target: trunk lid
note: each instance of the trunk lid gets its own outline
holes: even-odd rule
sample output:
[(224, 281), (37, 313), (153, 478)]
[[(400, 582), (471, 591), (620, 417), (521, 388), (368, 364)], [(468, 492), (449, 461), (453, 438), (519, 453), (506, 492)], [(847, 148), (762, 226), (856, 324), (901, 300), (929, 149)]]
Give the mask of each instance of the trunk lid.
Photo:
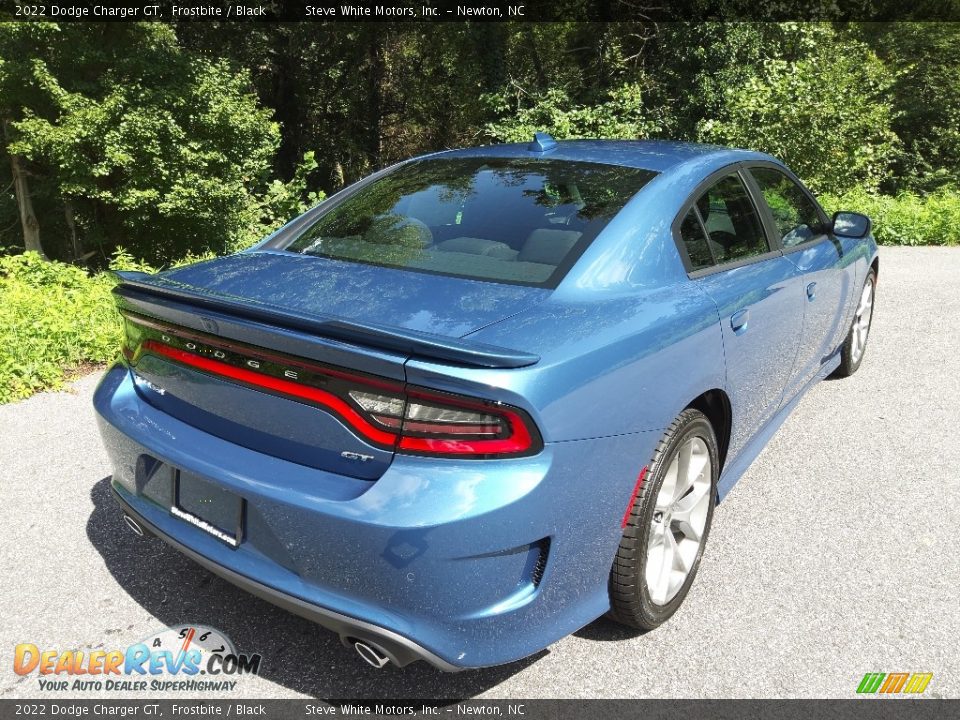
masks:
[(368, 323), (456, 338), (460, 338), (485, 326), (502, 320), (546, 299), (552, 291), (541, 288), (488, 282), (276, 251), (262, 251), (236, 254), (161, 273), (160, 277), (211, 292), (245, 299), (309, 315), (333, 317), (350, 322)]
[[(279, 253), (246, 253), (152, 275), (123, 272), (115, 293), (126, 320), (126, 352), (141, 397), (173, 417), (231, 442), (297, 463), (352, 477), (375, 480), (388, 468), (395, 448), (359, 432), (345, 417), (306, 396), (340, 382), (336, 372), (382, 385), (401, 394), (405, 385), (405, 362), (412, 357), (479, 367), (517, 367), (537, 362), (537, 356), (463, 340), (459, 337), (523, 310), (550, 291), (436, 276)], [(298, 383), (310, 391), (297, 397)]]

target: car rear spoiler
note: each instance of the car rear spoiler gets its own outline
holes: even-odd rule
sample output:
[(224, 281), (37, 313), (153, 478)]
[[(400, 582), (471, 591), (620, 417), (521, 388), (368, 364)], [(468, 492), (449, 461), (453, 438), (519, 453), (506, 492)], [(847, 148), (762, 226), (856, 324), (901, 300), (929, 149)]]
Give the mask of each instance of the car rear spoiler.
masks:
[(121, 271), (113, 273), (121, 280), (113, 291), (121, 308), (149, 314), (150, 299), (154, 298), (218, 312), (316, 336), (408, 355), (415, 358), (474, 367), (493, 368), (517, 368), (536, 364), (540, 358), (535, 354), (400, 328), (348, 321), (339, 318), (295, 312), (243, 298), (214, 293), (143, 272)]

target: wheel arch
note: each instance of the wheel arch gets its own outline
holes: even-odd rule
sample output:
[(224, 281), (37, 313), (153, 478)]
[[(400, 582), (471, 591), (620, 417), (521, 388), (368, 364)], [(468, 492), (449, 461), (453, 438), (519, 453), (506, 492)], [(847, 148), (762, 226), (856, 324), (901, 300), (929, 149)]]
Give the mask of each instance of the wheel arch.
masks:
[(720, 458), (720, 471), (722, 472), (726, 459), (732, 428), (732, 410), (729, 397), (723, 389), (713, 388), (699, 395), (687, 405), (685, 409), (697, 409), (705, 415), (711, 424), (716, 434)]

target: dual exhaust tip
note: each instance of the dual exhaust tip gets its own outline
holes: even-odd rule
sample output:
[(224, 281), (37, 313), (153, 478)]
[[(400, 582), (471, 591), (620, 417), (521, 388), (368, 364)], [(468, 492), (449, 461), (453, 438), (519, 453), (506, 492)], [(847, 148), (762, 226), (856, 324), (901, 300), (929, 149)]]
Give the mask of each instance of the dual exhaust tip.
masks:
[[(391, 659), (381, 648), (374, 644), (367, 641), (359, 640), (353, 640), (352, 643), (359, 656), (366, 662), (374, 668), (381, 669), (390, 663)], [(141, 525), (133, 518), (129, 515), (125, 514), (123, 516), (124, 521), (130, 530), (139, 537), (144, 537), (146, 533)]]
[(124, 521), (131, 531), (135, 534), (140, 537), (145, 537), (145, 532), (141, 525), (134, 519), (130, 515), (124, 514), (123, 517)]
[(386, 654), (382, 649), (373, 644), (366, 641), (358, 640), (353, 643), (355, 649), (362, 659), (374, 668), (381, 669), (391, 662), (390, 658)]

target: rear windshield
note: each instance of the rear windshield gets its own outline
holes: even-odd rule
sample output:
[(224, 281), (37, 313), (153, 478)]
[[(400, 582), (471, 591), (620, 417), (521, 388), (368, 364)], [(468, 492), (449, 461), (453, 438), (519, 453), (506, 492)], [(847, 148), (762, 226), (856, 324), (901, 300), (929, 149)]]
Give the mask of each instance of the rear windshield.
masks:
[(330, 258), (478, 279), (546, 287), (555, 286), (588, 244), (631, 197), (657, 174), (648, 170), (593, 163), (550, 160), (477, 158), (436, 159), (411, 162), (357, 190), (322, 214), (285, 247), (290, 251)]

